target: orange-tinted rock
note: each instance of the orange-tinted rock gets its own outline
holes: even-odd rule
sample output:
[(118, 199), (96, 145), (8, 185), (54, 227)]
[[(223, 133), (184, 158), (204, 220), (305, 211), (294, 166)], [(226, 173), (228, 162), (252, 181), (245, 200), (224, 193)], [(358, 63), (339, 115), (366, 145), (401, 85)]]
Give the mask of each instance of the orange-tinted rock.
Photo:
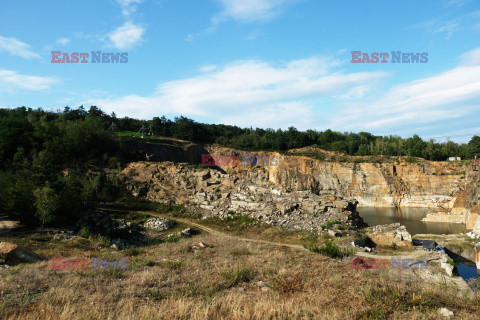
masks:
[(14, 244), (6, 242), (0, 242), (0, 262), (10, 265), (15, 265), (21, 263), (33, 263), (41, 261), (47, 259), (24, 247)]

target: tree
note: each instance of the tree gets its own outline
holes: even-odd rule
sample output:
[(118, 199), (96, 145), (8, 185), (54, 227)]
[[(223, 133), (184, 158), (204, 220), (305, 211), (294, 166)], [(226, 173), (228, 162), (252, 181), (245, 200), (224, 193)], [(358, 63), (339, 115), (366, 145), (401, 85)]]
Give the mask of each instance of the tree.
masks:
[(41, 222), (42, 226), (54, 220), (55, 218), (55, 213), (60, 207), (60, 203), (59, 199), (54, 190), (47, 184), (46, 186), (39, 188), (35, 189), (34, 192), (35, 203), (34, 203), (36, 210), (36, 215)]
[(480, 156), (480, 136), (474, 135), (469, 142), (467, 147), (469, 155), (473, 158), (475, 155)]

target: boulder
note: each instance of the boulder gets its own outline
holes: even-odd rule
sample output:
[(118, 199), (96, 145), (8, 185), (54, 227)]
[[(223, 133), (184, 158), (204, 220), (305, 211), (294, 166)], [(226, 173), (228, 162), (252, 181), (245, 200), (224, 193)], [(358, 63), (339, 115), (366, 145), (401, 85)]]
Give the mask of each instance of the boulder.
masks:
[(14, 244), (6, 242), (0, 242), (0, 262), (4, 263), (8, 265), (14, 265), (22, 263), (35, 263), (43, 260), (47, 260), (46, 258), (24, 247)]
[(397, 223), (386, 225), (379, 225), (374, 227), (367, 233), (371, 240), (376, 244), (380, 246), (390, 246), (395, 245), (399, 247), (407, 247), (412, 246), (412, 241), (411, 236), (404, 226)]

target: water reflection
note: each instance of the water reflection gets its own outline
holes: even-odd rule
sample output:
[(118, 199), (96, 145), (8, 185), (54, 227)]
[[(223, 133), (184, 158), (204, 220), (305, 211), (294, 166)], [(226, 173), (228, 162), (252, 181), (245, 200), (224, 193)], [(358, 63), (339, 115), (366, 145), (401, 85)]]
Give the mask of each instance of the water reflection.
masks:
[(359, 211), (360, 215), (369, 226), (388, 224), (398, 222), (406, 227), (411, 235), (428, 233), (431, 234), (445, 234), (460, 233), (464, 232), (464, 224), (433, 222), (423, 222), (420, 220), (424, 217), (433, 210), (426, 208), (394, 208), (390, 207), (386, 208), (374, 207), (358, 207), (357, 210)]

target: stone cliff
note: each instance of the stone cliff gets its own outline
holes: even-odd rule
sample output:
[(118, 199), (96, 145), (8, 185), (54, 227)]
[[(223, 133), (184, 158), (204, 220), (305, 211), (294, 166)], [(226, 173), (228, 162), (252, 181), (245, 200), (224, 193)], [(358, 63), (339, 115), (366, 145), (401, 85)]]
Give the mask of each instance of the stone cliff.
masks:
[[(186, 189), (191, 189), (196, 202), (211, 209), (209, 204), (201, 203), (200, 197), (210, 197), (206, 189), (212, 187), (221, 190), (225, 184), (234, 186), (236, 178), (250, 190), (244, 197), (252, 196), (262, 198), (261, 194), (277, 193), (290, 194), (301, 203), (304, 197), (314, 197), (318, 195), (331, 195), (339, 199), (356, 200), (360, 206), (388, 207), (392, 206), (407, 207), (423, 207), (435, 209), (438, 213), (428, 217), (432, 221), (464, 222), (469, 230), (474, 228), (478, 219), (480, 191), (478, 177), (474, 177), (467, 162), (436, 162), (419, 159), (414, 163), (407, 162), (405, 158), (399, 157), (385, 158), (380, 161), (367, 158), (351, 157), (342, 161), (331, 161), (317, 160), (310, 157), (266, 152), (249, 152), (254, 156), (277, 156), (279, 161), (275, 165), (235, 166), (233, 162), (220, 163), (215, 167), (206, 167), (194, 173), (183, 169), (178, 173), (185, 176), (177, 182), (174, 174), (167, 177), (161, 172), (157, 182), (148, 188), (158, 189), (160, 193), (153, 197), (159, 199), (175, 187), (171, 185), (174, 180), (177, 188), (180, 184)], [(213, 156), (238, 156), (248, 153), (214, 145), (201, 146), (189, 143), (179, 144), (172, 146), (146, 146), (146, 158), (158, 161), (186, 162), (199, 165), (201, 161), (201, 154), (207, 153)], [(213, 181), (209, 180), (201, 191), (198, 184), (188, 184), (189, 180), (199, 175), (203, 175), (221, 174)], [(192, 200), (191, 196), (179, 191), (174, 197), (183, 202)], [(233, 209), (246, 210), (240, 206), (236, 207), (236, 201), (244, 201), (240, 195), (240, 199), (232, 199)], [(165, 172), (178, 170), (165, 163)], [(144, 181), (153, 181), (154, 173), (148, 173), (151, 177), (144, 177)], [(132, 163), (126, 170), (126, 175), (130, 175), (131, 167), (136, 165)], [(135, 172), (138, 176), (143, 176), (137, 165)], [(256, 208), (264, 208), (265, 204), (255, 203)], [(304, 209), (305, 212), (315, 213), (316, 209)]]

